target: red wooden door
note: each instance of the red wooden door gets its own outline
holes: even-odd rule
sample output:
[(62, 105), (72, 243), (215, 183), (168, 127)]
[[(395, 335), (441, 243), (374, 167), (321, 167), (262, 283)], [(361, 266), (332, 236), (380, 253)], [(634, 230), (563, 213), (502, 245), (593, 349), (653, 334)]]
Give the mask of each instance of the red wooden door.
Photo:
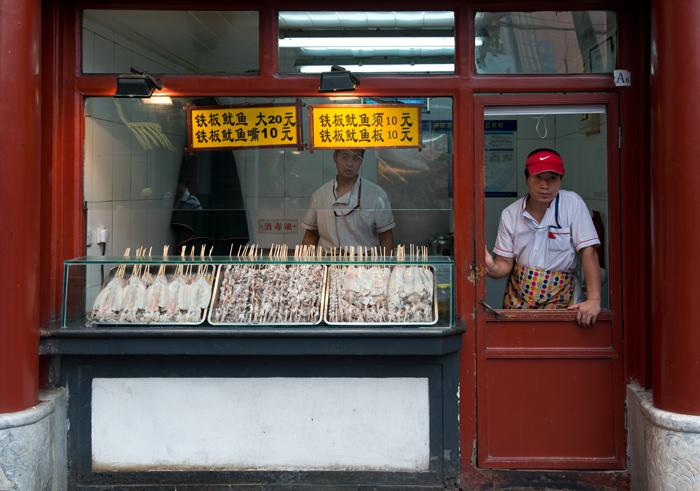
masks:
[[(518, 137), (513, 139), (518, 147), (556, 145), (557, 150), (568, 149), (565, 164), (569, 162), (561, 189), (589, 186), (588, 208), (605, 208), (605, 250), (601, 250), (607, 283), (604, 289), (604, 309), (597, 323), (589, 329), (580, 328), (575, 321), (575, 312), (502, 310), (492, 300), (503, 293), (490, 291), (502, 285), (488, 285), (482, 274), (477, 290), (477, 373), (478, 462), (480, 467), (535, 469), (620, 469), (625, 464), (624, 390), (622, 348), (622, 320), (620, 316), (619, 192), (618, 107), (616, 95), (611, 94), (475, 96), (475, 182), (489, 184), (488, 160), (503, 161), (488, 154), (505, 141), (485, 136), (484, 123), (495, 119), (485, 114), (500, 114), (498, 122), (509, 114), (529, 114), (533, 124), (549, 119), (549, 128), (517, 128)], [(492, 198), (482, 189), (477, 191), (476, 221), (484, 220), (477, 229), (476, 251), (483, 250), (485, 242), (492, 249), (487, 228), (494, 226), (487, 222), (494, 216)], [(598, 111), (599, 133), (589, 127), (589, 111)], [(524, 158), (514, 158), (517, 175), (523, 175)], [(575, 122), (560, 115), (581, 113)], [(522, 148), (513, 152), (517, 155), (534, 148)], [(605, 199), (601, 199), (601, 187), (606, 188)], [(518, 120), (529, 126), (528, 118)]]

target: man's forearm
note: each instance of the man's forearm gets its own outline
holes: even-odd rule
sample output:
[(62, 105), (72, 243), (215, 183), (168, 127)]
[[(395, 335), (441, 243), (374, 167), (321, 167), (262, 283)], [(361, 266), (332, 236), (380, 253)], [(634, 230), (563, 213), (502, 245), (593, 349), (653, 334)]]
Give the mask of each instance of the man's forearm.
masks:
[(386, 256), (390, 255), (391, 251), (393, 251), (394, 246), (393, 241), (393, 233), (392, 229), (378, 234), (378, 240), (380, 248), (381, 253)]
[(596, 301), (600, 304), (601, 298), (601, 277), (599, 260), (597, 252), (593, 246), (582, 249), (582, 269), (584, 276), (586, 287), (587, 299)]

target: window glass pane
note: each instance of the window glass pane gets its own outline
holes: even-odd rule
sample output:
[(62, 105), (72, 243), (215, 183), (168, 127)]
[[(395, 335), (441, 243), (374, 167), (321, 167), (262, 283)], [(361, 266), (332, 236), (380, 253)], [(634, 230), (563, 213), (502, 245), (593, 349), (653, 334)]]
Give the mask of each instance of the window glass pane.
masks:
[[(160, 254), (164, 245), (169, 245), (171, 255), (183, 245), (215, 247), (213, 255), (228, 255), (232, 246), (249, 243), (265, 248), (281, 244), (292, 246), (301, 243), (305, 230), (302, 225), (313, 192), (325, 183), (335, 178), (337, 172), (332, 150), (299, 151), (295, 148), (264, 148), (187, 152), (187, 103), (199, 106), (282, 103), (295, 103), (296, 98), (235, 98), (231, 97), (124, 99), (108, 97), (90, 97), (85, 100), (85, 137), (84, 188), (88, 228), (105, 227), (111, 231), (104, 251), (96, 243), (88, 248), (88, 255), (122, 255), (126, 248), (151, 247)], [(452, 232), (451, 164), (452, 160), (452, 100), (448, 98), (424, 98), (406, 99), (407, 103), (424, 102), (422, 139), (423, 149), (367, 149), (360, 170), (360, 177), (378, 185), (387, 193), (395, 222), (394, 244), (427, 245), (433, 236)], [(331, 104), (385, 102), (401, 102), (396, 100), (373, 101), (357, 98), (338, 100), (318, 97), (302, 99), (303, 140), (309, 144), (308, 106), (312, 104)], [(271, 220), (293, 225), (293, 229), (267, 230), (264, 223)]]
[(476, 43), (476, 68), (478, 74), (558, 74), (581, 73), (612, 73), (616, 64), (617, 38), (616, 12), (606, 11), (544, 11), (540, 12), (478, 12), (475, 19)]
[(130, 67), (137, 67), (152, 73), (232, 74), (257, 73), (259, 68), (259, 17), (257, 11), (160, 11), (138, 10), (84, 10), (83, 15), (82, 46), (82, 73), (129, 73)]
[(353, 72), (364, 73), (454, 73), (454, 12), (307, 12), (279, 12), (279, 73), (316, 73), (330, 70), (331, 65), (339, 65)]
[[(488, 250), (495, 257), (495, 248), (502, 211), (529, 192), (524, 172), (527, 155), (536, 149), (547, 148), (555, 150), (561, 155), (565, 170), (560, 189), (574, 192), (582, 198), (588, 210), (601, 243), (597, 250), (600, 259), (602, 286), (601, 308), (609, 309), (609, 286), (607, 281), (608, 249), (606, 238), (608, 227), (607, 136), (607, 126), (604, 106), (590, 106), (591, 113), (581, 113), (583, 106), (568, 107), (562, 106), (556, 109), (541, 107), (539, 113), (535, 113), (535, 107), (519, 108), (499, 108), (498, 115), (485, 115), (484, 139), (485, 143), (485, 237)], [(486, 278), (486, 303), (497, 309), (502, 308), (507, 277), (500, 279)], [(575, 272), (582, 286), (578, 291), (585, 295), (586, 287), (581, 268), (580, 254), (576, 256), (576, 265), (571, 272)], [(534, 236), (527, 246), (527, 252), (542, 246)], [(558, 254), (556, 246), (552, 246), (547, 253)], [(525, 252), (516, 246), (515, 255)], [(532, 267), (531, 263), (520, 265)]]

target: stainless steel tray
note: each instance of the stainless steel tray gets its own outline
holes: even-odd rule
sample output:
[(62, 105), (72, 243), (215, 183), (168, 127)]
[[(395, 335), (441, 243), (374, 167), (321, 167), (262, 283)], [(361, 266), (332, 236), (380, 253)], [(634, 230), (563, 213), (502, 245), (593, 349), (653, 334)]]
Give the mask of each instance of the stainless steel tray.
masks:
[[(324, 322), (329, 325), (334, 326), (344, 326), (348, 325), (357, 326), (390, 326), (409, 325), (424, 326), (433, 325), (438, 322), (437, 285), (435, 279), (435, 269), (431, 266), (420, 266), (431, 270), (433, 278), (432, 294), (430, 310), (432, 318), (428, 320), (423, 318), (417, 320), (410, 318), (408, 314), (394, 320), (376, 320), (376, 318), (371, 320), (349, 321), (343, 321), (333, 320), (330, 311), (335, 301), (336, 305), (340, 299), (332, 297), (339, 295), (334, 292), (335, 288), (333, 274), (334, 270), (345, 270), (352, 265), (331, 265), (327, 274), (326, 297), (325, 303), (326, 309), (324, 312)], [(382, 268), (391, 268), (392, 273), (394, 268), (407, 266), (399, 265), (392, 266), (386, 265), (376, 265)], [(399, 315), (394, 309), (390, 309), (388, 305), (388, 299), (384, 298), (387, 303), (387, 317), (390, 312)], [(350, 305), (358, 305), (357, 299)], [(371, 317), (364, 314), (363, 317)]]
[[(88, 325), (93, 326), (113, 326), (118, 325), (139, 326), (148, 325), (171, 326), (185, 326), (200, 325), (206, 320), (209, 307), (201, 310), (201, 314), (197, 316), (197, 320), (175, 320), (164, 321), (156, 318), (144, 320), (144, 311), (140, 310), (134, 314), (134, 320), (130, 320), (128, 316), (122, 309), (115, 315), (114, 319), (96, 319), (94, 311), (88, 317)], [(164, 275), (168, 283), (172, 282), (177, 270), (177, 264), (165, 265)], [(106, 275), (102, 285), (102, 290), (114, 279), (119, 267), (112, 267)], [(202, 265), (203, 274), (211, 277), (208, 284), (212, 284), (216, 267), (213, 265)], [(126, 265), (123, 277), (126, 283), (131, 277), (136, 265)], [(149, 270), (155, 279), (161, 264), (151, 264)], [(200, 266), (191, 264), (190, 268), (194, 271), (198, 271)], [(186, 273), (188, 266), (183, 264), (184, 271)], [(149, 265), (145, 263), (141, 265), (144, 269)], [(211, 298), (206, 304), (211, 305)], [(183, 310), (179, 308), (178, 313)]]
[[(323, 313), (325, 309), (325, 286), (327, 278), (327, 266), (323, 264), (279, 264), (275, 265), (255, 264), (226, 264), (219, 267), (215, 280), (211, 306), (208, 316), (209, 323), (214, 326), (258, 326), (269, 325), (302, 326), (319, 325), (323, 320)], [(312, 301), (312, 316), (306, 316), (307, 320), (295, 321), (295, 316), (299, 309), (294, 301), (290, 304), (283, 302), (288, 291), (295, 300), (300, 300), (304, 284), (284, 284), (271, 291), (278, 295), (271, 298), (273, 294), (266, 287), (276, 269), (285, 268), (285, 274), (292, 268), (305, 268), (307, 267), (319, 267), (321, 274), (320, 282), (316, 292), (305, 290), (307, 304)], [(234, 288), (237, 284), (246, 294), (241, 293), (235, 297), (240, 302), (234, 302), (230, 297), (228, 289), (222, 296), (222, 287), (227, 270), (233, 272), (233, 268), (247, 268), (248, 274), (260, 275), (263, 290), (259, 298), (246, 289), (247, 284), (243, 282), (233, 283)], [(240, 269), (242, 274), (246, 269)]]

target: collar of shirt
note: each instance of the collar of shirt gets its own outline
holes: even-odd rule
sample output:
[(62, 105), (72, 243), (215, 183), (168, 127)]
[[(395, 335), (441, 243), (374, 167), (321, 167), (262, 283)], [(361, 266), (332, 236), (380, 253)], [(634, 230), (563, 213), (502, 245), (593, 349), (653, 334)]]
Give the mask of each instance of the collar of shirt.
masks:
[(339, 198), (337, 196), (337, 187), (338, 185), (337, 180), (334, 180), (333, 187), (333, 192), (335, 200), (333, 206), (336, 216), (343, 216), (348, 215), (358, 208), (360, 204), (359, 202), (361, 190), (361, 179), (358, 175), (358, 178), (354, 185), (352, 190)]
[(559, 200), (560, 194), (558, 194), (548, 207), (541, 222), (538, 223), (536, 219), (528, 212), (526, 208), (529, 196), (529, 192), (523, 199), (522, 210), (523, 215), (530, 225), (535, 229), (557, 228), (556, 229), (562, 228), (559, 224)]

